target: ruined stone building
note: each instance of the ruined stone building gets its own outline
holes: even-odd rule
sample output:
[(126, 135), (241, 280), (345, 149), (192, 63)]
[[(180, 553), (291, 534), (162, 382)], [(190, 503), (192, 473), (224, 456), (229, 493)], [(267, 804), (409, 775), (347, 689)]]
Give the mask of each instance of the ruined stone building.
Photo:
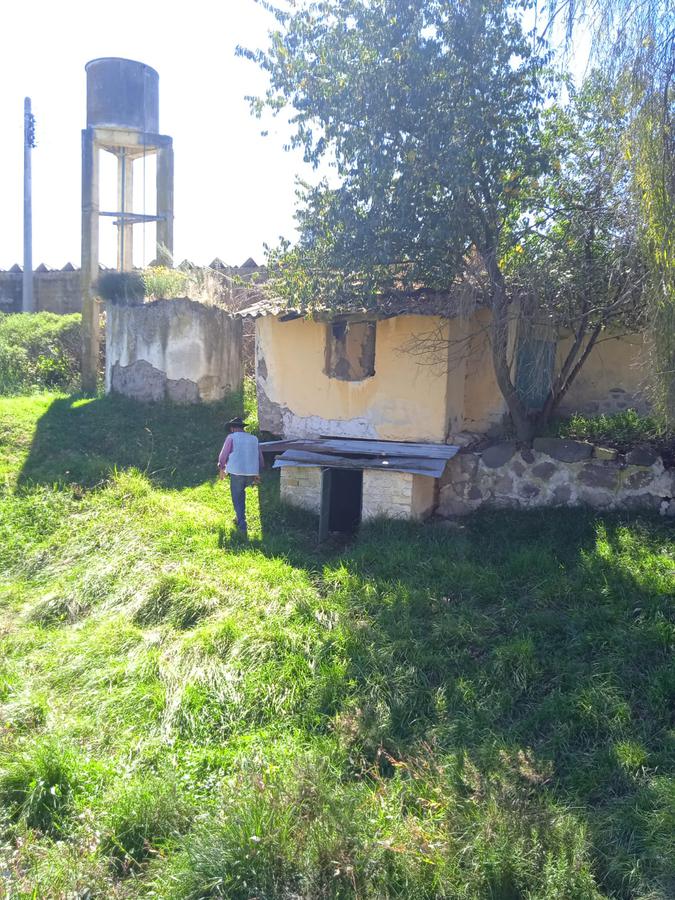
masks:
[[(291, 502), (317, 512), (332, 492), (334, 500), (352, 495), (350, 518), (364, 519), (384, 514), (421, 519), (436, 506), (441, 476), (449, 459), (474, 434), (500, 435), (507, 407), (495, 379), (489, 345), (490, 310), (476, 303), (467, 311), (447, 296), (440, 295), (419, 300), (389, 300), (374, 309), (316, 313), (310, 318), (266, 299), (240, 312), (256, 320), (256, 375), (260, 427), (287, 442), (269, 446), (282, 452), (275, 464), (281, 468), (281, 495)], [(641, 390), (645, 349), (641, 335), (618, 335), (597, 345), (565, 399), (564, 411), (598, 412), (645, 406)], [(511, 323), (510, 350), (519, 389), (532, 391), (530, 364), (534, 345), (519, 339), (518, 320)], [(565, 353), (568, 337), (535, 347), (539, 367), (542, 359), (553, 369), (555, 359)], [(331, 476), (338, 487), (326, 486), (326, 471), (340, 467), (358, 474)]]

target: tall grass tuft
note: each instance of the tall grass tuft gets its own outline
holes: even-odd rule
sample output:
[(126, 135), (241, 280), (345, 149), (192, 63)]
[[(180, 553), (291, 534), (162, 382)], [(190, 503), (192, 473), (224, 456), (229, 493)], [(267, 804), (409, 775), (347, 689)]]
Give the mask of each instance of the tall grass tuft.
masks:
[(137, 868), (147, 859), (160, 851), (176, 844), (181, 834), (187, 831), (195, 812), (171, 773), (161, 776), (138, 773), (127, 780), (120, 791), (117, 787), (102, 799), (101, 834), (100, 853), (109, 858), (116, 870), (123, 874)]
[(62, 834), (67, 828), (80, 776), (77, 758), (73, 750), (53, 737), (48, 737), (30, 743), (18, 752), (6, 753), (0, 762), (0, 802), (12, 820), (42, 832), (57, 835)]

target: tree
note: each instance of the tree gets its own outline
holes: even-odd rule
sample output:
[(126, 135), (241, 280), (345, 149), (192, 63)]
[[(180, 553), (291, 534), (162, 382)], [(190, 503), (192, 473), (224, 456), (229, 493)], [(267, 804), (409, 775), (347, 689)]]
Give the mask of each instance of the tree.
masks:
[(662, 0), (643, 0), (637, 4), (629, 0), (550, 0), (544, 4), (549, 17), (545, 29), (551, 31), (557, 19), (564, 23), (568, 45), (582, 22), (591, 33), (594, 62), (611, 77), (627, 80), (629, 92), (629, 122), (626, 141), (633, 193), (647, 273), (644, 296), (649, 315), (653, 345), (652, 373), (655, 405), (667, 425), (675, 424), (675, 147), (673, 141), (673, 79), (675, 75), (673, 4)]
[[(269, 73), (270, 85), (265, 98), (254, 101), (254, 110), (293, 108), (294, 143), (304, 148), (305, 158), (315, 164), (327, 157), (334, 160), (340, 184), (304, 188), (298, 213), (300, 237), (296, 247), (284, 246), (271, 257), (274, 290), (309, 310), (315, 302), (337, 305), (358, 294), (366, 305), (382, 294), (448, 290), (469, 258), (479, 257), (488, 276), (492, 358), (495, 374), (520, 439), (530, 439), (538, 419), (517, 391), (507, 345), (515, 298), (507, 283), (505, 265), (523, 246), (523, 235), (551, 233), (548, 214), (537, 227), (530, 226), (533, 203), (540, 202), (557, 151), (541, 127), (545, 105), (555, 95), (548, 52), (536, 35), (524, 35), (521, 22), (529, 2), (418, 0), (300, 0), (285, 10), (270, 6), (279, 22), (266, 52), (242, 51)], [(584, 329), (595, 330), (598, 320), (588, 312), (580, 317)], [(586, 350), (585, 330), (576, 351), (580, 358)], [(576, 356), (563, 382), (576, 374)]]
[(647, 272), (639, 238), (635, 201), (631, 191), (630, 168), (626, 144), (630, 123), (629, 89), (625, 77), (616, 84), (606, 75), (594, 71), (577, 92), (571, 85), (569, 103), (551, 105), (544, 114), (543, 140), (551, 161), (550, 169), (527, 202), (527, 208), (514, 225), (514, 233), (521, 237), (501, 263), (512, 293), (520, 298), (520, 336), (526, 338), (529, 334), (570, 334), (569, 348), (544, 385), (543, 401), (533, 413), (534, 427), (542, 426), (557, 408), (594, 347), (610, 333), (613, 338), (622, 328), (632, 333), (646, 325), (642, 297)]

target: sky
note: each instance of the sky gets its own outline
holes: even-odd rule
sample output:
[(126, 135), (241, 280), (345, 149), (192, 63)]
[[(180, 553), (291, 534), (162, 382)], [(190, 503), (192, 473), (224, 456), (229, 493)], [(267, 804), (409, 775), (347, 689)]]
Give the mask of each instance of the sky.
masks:
[[(174, 260), (207, 265), (216, 257), (234, 266), (252, 257), (259, 263), (264, 260), (264, 244), (276, 244), (280, 236), (293, 239), (296, 176), (312, 182), (319, 175), (303, 162), (301, 152), (283, 150), (291, 132), (285, 115), (260, 122), (251, 115), (245, 96), (264, 92), (266, 77), (253, 62), (235, 56), (235, 46), (264, 47), (274, 20), (255, 0), (120, 0), (105, 4), (97, 0), (7, 0), (3, 9), (3, 47), (0, 56), (0, 121), (3, 125), (0, 146), (0, 270), (23, 261), (23, 97), (31, 97), (38, 144), (32, 154), (33, 184), (33, 264), (61, 269), (68, 261), (79, 266), (81, 207), (81, 130), (86, 126), (86, 61), (105, 56), (120, 56), (146, 63), (159, 72), (160, 132), (173, 138), (175, 155)], [(145, 163), (145, 175), (135, 166), (135, 212), (154, 213), (154, 160)], [(116, 159), (106, 152), (101, 153), (101, 209), (116, 209)], [(155, 257), (154, 225), (135, 226), (135, 265), (145, 265)], [(101, 218), (100, 259), (104, 265), (116, 265), (115, 228), (110, 219)]]
[[(174, 258), (206, 265), (217, 256), (234, 266), (251, 257), (262, 263), (264, 243), (275, 244), (280, 236), (294, 237), (295, 175), (311, 180), (318, 176), (302, 160), (301, 151), (283, 152), (290, 130), (285, 117), (260, 122), (251, 115), (244, 95), (262, 93), (267, 82), (256, 64), (235, 56), (235, 46), (262, 47), (275, 20), (252, 0), (160, 0), (118, 0), (104, 5), (100, 0), (10, 0), (3, 7), (3, 48), (0, 57), (0, 268), (6, 269), (23, 260), (23, 97), (31, 97), (38, 144), (32, 154), (33, 184), (33, 263), (60, 269), (67, 261), (79, 266), (81, 206), (81, 130), (86, 126), (86, 61), (103, 56), (120, 56), (147, 63), (159, 72), (160, 132), (173, 137), (175, 156)], [(116, 163), (114, 156), (102, 152), (101, 209), (115, 209)], [(140, 164), (135, 165), (135, 211), (154, 212), (154, 165), (146, 161), (146, 200), (144, 205)], [(154, 256), (154, 225), (135, 227), (135, 264), (147, 264)], [(115, 266), (115, 228), (109, 220), (101, 220), (101, 263)], [(260, 135), (265, 126), (270, 136)]]

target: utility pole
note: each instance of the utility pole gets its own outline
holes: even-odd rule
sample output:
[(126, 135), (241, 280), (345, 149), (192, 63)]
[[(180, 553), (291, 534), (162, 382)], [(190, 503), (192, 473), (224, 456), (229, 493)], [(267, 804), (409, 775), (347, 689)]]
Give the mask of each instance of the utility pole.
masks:
[(35, 312), (35, 306), (33, 292), (32, 241), (32, 188), (31, 165), (31, 153), (35, 145), (35, 120), (31, 110), (31, 99), (27, 96), (24, 101), (24, 224), (23, 283), (23, 295), (22, 308), (24, 312)]

